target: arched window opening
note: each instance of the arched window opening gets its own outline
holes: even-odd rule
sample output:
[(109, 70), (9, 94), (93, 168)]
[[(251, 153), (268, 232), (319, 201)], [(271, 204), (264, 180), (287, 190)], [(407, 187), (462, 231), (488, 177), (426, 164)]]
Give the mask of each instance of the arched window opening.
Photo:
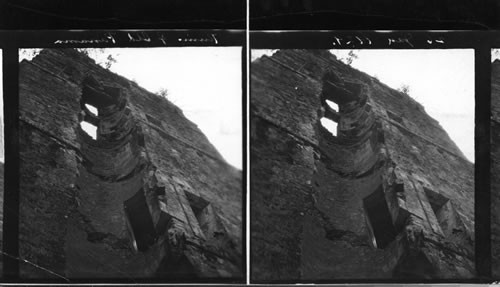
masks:
[(126, 217), (127, 227), (132, 240), (132, 244), (135, 250), (143, 252), (147, 250), (156, 241), (157, 235), (149, 209), (146, 200), (142, 187), (136, 194), (124, 202), (124, 209)]
[(322, 117), (320, 121), (322, 126), (330, 132), (333, 136), (337, 136), (337, 128), (338, 124), (336, 122), (325, 117)]
[(376, 248), (384, 249), (388, 245), (396, 238), (396, 230), (395, 230), (385, 197), (381, 184), (374, 192), (363, 199), (363, 204), (366, 222), (371, 243)]
[(211, 219), (209, 215), (208, 208), (209, 202), (200, 196), (198, 196), (190, 192), (186, 192), (187, 199), (195, 216), (202, 231), (206, 236), (208, 232), (212, 222), (210, 222)]
[(81, 109), (79, 117), (80, 122), (80, 126), (83, 131), (94, 140), (97, 140), (98, 128), (100, 124), (99, 114), (99, 110), (102, 106), (101, 105), (102, 98), (106, 98), (106, 95), (101, 91), (102, 89), (97, 81), (91, 77), (87, 77), (82, 84), (82, 93), (80, 103), (80, 107)]
[(94, 116), (98, 116), (98, 109), (95, 107), (87, 103), (86, 102), (85, 106), (90, 113)]
[(82, 121), (81, 123), (80, 121), (80, 126), (84, 132), (88, 135), (93, 139), (96, 140), (97, 138), (97, 128), (96, 126), (84, 121)]
[(327, 105), (334, 111), (337, 112), (339, 112), (339, 108), (338, 104), (332, 101), (328, 100), (326, 100)]
[(461, 229), (461, 225), (458, 218), (455, 213), (454, 209), (449, 199), (438, 193), (425, 187), (424, 186), (424, 191), (426, 195), (430, 205), (434, 213), (444, 235), (448, 236), (454, 232)]

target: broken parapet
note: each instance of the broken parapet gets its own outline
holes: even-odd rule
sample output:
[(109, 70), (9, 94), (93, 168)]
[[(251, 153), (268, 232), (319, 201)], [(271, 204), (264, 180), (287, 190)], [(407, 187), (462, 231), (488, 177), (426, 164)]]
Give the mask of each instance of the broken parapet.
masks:
[[(97, 65), (94, 61), (72, 49), (46, 49), (31, 61), (23, 61), (20, 65), (20, 190), (19, 247), (20, 257), (33, 264), (20, 264), (20, 278), (46, 278), (54, 275), (34, 266), (39, 266), (67, 278), (163, 278), (192, 280), (196, 278), (242, 278), (242, 191), (241, 172), (228, 165), (197, 127), (183, 116), (182, 111), (164, 98), (148, 92), (136, 84)], [(97, 127), (96, 140), (89, 136), (79, 125), (83, 120)], [(96, 107), (97, 113), (90, 111), (86, 105)]]
[[(387, 87), (377, 80), (342, 63), (327, 51), (280, 50), (271, 57), (266, 56), (252, 63), (251, 76), (251, 259), (253, 280), (295, 280), (413, 278), (417, 279), (440, 278), (454, 279), (474, 277), (474, 197), (473, 168), (439, 124), (425, 113), (423, 107), (408, 96)], [(338, 123), (335, 136), (321, 125), (322, 117)], [(334, 102), (338, 108), (332, 108), (327, 101)]]

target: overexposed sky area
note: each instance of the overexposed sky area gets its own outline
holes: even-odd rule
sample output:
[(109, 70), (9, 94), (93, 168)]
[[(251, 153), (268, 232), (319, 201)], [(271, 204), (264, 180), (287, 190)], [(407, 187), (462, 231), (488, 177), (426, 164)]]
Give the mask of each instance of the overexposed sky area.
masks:
[(117, 62), (111, 66), (110, 70), (125, 77), (136, 81), (139, 85), (152, 92), (156, 92), (163, 88), (168, 89), (168, 99), (181, 108), (185, 115), (198, 126), (227, 161), (232, 165), (240, 169), (242, 168), (242, 78), (241, 47), (179, 47), (173, 48), (109, 48), (104, 54), (111, 53)]
[[(242, 47), (171, 47), (167, 48), (108, 48), (101, 52), (92, 52), (88, 55), (95, 59), (97, 63), (104, 63), (109, 54), (117, 61), (111, 65), (110, 70), (131, 80), (151, 92), (155, 93), (162, 89), (167, 89), (168, 93), (167, 98), (182, 110), (185, 116), (199, 127), (228, 163), (242, 170)], [(20, 59), (25, 54), (21, 52)]]
[[(451, 138), (470, 161), (474, 162), (474, 112), (475, 108), (474, 69), (474, 49), (393, 50), (353, 50), (357, 56), (350, 65), (357, 69), (377, 78), (383, 83), (396, 90), (404, 85), (409, 85), (409, 95), (423, 105), (427, 113), (439, 122)], [(270, 55), (277, 50), (252, 50), (252, 61), (264, 54)], [(343, 61), (347, 60), (349, 50), (329, 50)]]

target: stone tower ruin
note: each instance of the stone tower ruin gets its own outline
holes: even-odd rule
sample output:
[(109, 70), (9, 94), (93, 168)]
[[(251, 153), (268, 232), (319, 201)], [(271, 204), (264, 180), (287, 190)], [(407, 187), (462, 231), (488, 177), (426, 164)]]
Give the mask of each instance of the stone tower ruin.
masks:
[[(73, 49), (45, 49), (31, 61), (21, 61), (19, 70), (20, 114), (20, 177), (19, 256), (33, 264), (20, 263), (20, 278), (54, 278), (58, 275), (68, 278), (111, 278), (115, 279), (142, 278), (200, 279), (209, 278), (242, 278), (242, 172), (227, 163), (197, 127), (184, 116), (181, 110), (163, 97), (150, 93), (133, 82), (101, 67), (85, 55)], [(97, 127), (97, 139), (93, 139), (79, 126), (83, 120)], [(98, 113), (91, 112), (86, 105), (97, 107)]]
[[(464, 156), (440, 125), (425, 112), (424, 107), (407, 95), (390, 88), (374, 78), (343, 63), (327, 50), (281, 50), (270, 56), (264, 56), (251, 63), (250, 118), (251, 123), (250, 180), (251, 184), (250, 209), (252, 280), (299, 280), (297, 281), (401, 278), (406, 279), (448, 279), (471, 278), (475, 277), (474, 249), (474, 166)], [(323, 127), (321, 119), (334, 121), (338, 125), (335, 135)]]

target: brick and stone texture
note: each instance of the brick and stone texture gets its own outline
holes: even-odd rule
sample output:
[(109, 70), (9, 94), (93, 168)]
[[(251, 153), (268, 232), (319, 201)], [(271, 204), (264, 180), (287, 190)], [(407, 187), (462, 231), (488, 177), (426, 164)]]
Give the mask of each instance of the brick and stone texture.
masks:
[[(243, 276), (242, 263), (242, 173), (226, 162), (198, 128), (184, 116), (182, 111), (163, 97), (150, 93), (133, 82), (99, 66), (93, 60), (73, 49), (45, 49), (31, 61), (20, 62), (19, 88), (20, 94), (20, 180), (19, 249), (20, 257), (31, 263), (20, 263), (20, 278), (54, 278), (54, 273), (67, 278), (166, 278), (191, 280), (195, 278), (239, 278)], [(82, 120), (97, 126), (97, 139), (93, 139), (79, 127)], [(85, 107), (86, 103), (99, 109), (96, 115)]]
[[(280, 280), (299, 280), (303, 281), (369, 279), (461, 279), (475, 277), (474, 249), (474, 166), (464, 156), (440, 125), (426, 113), (424, 107), (409, 96), (388, 87), (376, 79), (337, 60), (334, 55), (325, 50), (280, 50), (270, 57), (264, 56), (251, 63), (250, 117), (251, 247), (251, 279), (255, 281)], [(337, 122), (337, 134), (333, 135), (319, 123), (323, 117)], [(338, 111), (330, 107), (326, 101), (337, 103)]]
[(499, 178), (500, 170), (500, 60), (495, 60), (492, 65), (491, 92), (491, 128), (490, 132), (491, 136), (491, 172), (490, 176), (491, 182), (491, 245), (492, 251), (492, 275), (494, 279), (499, 280), (500, 278), (500, 176)]

